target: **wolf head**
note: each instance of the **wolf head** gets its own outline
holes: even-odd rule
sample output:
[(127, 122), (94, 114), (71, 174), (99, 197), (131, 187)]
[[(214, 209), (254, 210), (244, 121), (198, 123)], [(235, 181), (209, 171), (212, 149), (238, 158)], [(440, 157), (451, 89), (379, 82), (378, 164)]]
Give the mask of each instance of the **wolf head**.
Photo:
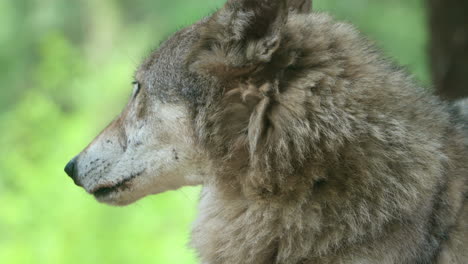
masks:
[[(290, 144), (286, 138), (273, 143), (276, 147), (271, 147), (271, 140), (281, 137), (292, 137), (300, 135), (285, 135), (281, 129), (273, 129), (282, 122), (282, 109), (272, 106), (279, 101), (286, 69), (291, 69), (292, 77), (296, 60), (300, 56), (300, 50), (288, 34), (286, 27), (289, 17), (310, 11), (311, 0), (229, 0), (224, 7), (212, 15), (176, 33), (164, 43), (137, 70), (131, 98), (122, 113), (77, 156), (67, 164), (65, 171), (79, 185), (102, 202), (117, 205), (126, 205), (150, 194), (154, 194), (188, 185), (204, 184), (217, 181), (215, 174), (219, 173), (235, 181), (240, 175), (253, 174), (250, 169), (265, 171), (273, 169), (274, 160), (286, 160), (291, 153), (281, 153), (281, 146)], [(274, 192), (275, 186), (272, 180), (250, 178), (246, 176), (244, 180), (263, 186), (261, 192)], [(297, 128), (304, 128), (300, 121), (305, 115), (299, 109), (295, 114)], [(290, 93), (283, 96), (296, 96), (298, 101), (290, 104), (301, 103), (302, 91), (298, 94)], [(261, 160), (258, 156), (268, 157), (268, 152), (276, 152), (270, 160)], [(279, 115), (278, 123), (272, 125), (270, 116)], [(277, 171), (290, 170), (289, 166), (281, 163)], [(233, 184), (234, 188), (242, 188), (242, 184)], [(282, 48), (287, 44), (292, 48)], [(223, 168), (222, 173), (216, 168)]]

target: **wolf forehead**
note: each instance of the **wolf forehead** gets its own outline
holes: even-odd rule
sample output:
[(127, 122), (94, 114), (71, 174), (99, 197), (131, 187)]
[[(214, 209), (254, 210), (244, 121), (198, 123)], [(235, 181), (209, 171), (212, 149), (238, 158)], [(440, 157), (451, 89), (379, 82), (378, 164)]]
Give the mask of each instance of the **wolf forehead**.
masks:
[(197, 30), (206, 20), (206, 18), (175, 33), (162, 43), (141, 65), (137, 70), (134, 78), (144, 86), (148, 93), (152, 94), (165, 103), (175, 103), (181, 100), (186, 100), (193, 103), (201, 103), (203, 100), (203, 88), (214, 86), (213, 81), (204, 76), (199, 75), (189, 71), (187, 63), (187, 58), (195, 44), (200, 39), (200, 34)]

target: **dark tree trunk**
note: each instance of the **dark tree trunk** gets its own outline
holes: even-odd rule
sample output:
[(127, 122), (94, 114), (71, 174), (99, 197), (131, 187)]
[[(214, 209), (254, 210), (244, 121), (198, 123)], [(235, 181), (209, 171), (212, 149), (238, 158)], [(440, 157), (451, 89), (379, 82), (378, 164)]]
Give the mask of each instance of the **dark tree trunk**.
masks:
[(450, 100), (459, 98), (468, 97), (468, 0), (428, 0), (431, 38), (430, 44), (431, 66), (432, 77), (437, 93), (444, 98)]

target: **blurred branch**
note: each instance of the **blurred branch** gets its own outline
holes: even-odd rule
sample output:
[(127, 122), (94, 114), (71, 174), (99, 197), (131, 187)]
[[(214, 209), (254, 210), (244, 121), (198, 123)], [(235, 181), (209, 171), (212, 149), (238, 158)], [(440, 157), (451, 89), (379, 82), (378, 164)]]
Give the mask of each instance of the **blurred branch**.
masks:
[(446, 99), (452, 100), (459, 98), (468, 97), (468, 5), (468, 1), (464, 0), (428, 0), (431, 38), (430, 43), (431, 67), (433, 81), (437, 89), (437, 93)]

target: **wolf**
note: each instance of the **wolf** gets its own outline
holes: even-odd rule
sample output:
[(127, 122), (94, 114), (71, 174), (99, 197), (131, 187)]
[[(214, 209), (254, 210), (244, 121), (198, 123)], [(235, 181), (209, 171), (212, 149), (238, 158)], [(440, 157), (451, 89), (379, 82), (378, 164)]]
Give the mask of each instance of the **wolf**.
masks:
[(226, 4), (210, 16), (175, 33), (145, 60), (135, 73), (131, 98), (122, 113), (77, 156), (68, 163), (64, 171), (100, 202), (121, 206), (130, 204), (143, 197), (190, 185), (202, 185), (198, 217), (193, 226), (191, 244), (203, 264), (383, 264), (468, 263), (468, 207), (467, 198), (468, 152), (466, 111), (440, 99), (421, 87), (400, 67), (384, 56), (352, 25), (334, 20), (328, 15), (311, 11), (311, 2), (306, 0), (227, 0)]

